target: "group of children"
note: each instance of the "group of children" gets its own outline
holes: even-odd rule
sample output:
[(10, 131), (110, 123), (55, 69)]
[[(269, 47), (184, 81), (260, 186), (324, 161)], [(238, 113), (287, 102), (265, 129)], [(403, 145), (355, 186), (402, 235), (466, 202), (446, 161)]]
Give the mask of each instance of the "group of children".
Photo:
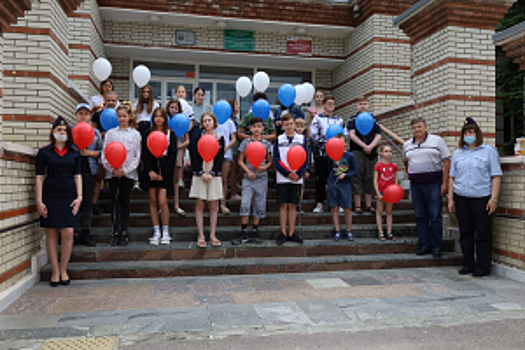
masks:
[[(130, 210), (130, 196), (135, 183), (140, 182), (140, 187), (148, 192), (153, 230), (153, 234), (149, 240), (152, 245), (169, 244), (172, 239), (169, 232), (170, 212), (167, 199), (174, 196), (175, 210), (180, 215), (186, 214), (179, 206), (179, 188), (183, 186), (182, 176), (185, 148), (189, 149), (192, 173), (189, 197), (196, 199), (195, 217), (198, 230), (197, 245), (201, 249), (207, 247), (204, 231), (204, 208), (207, 201), (210, 213), (210, 229), (209, 242), (214, 248), (222, 245), (216, 234), (219, 206), (224, 214), (229, 213), (225, 200), (228, 192), (228, 172), (233, 161), (243, 170), (240, 212), (241, 220), (241, 233), (231, 244), (261, 243), (258, 231), (260, 220), (265, 217), (268, 186), (268, 169), (275, 166), (280, 229), (275, 241), (280, 245), (287, 241), (302, 243), (302, 238), (295, 232), (296, 212), (300, 209), (304, 188), (304, 178), (309, 176), (309, 160), (313, 158), (316, 181), (316, 206), (313, 212), (322, 212), (325, 199), (332, 212), (335, 231), (334, 240), (342, 239), (338, 215), (344, 211), (347, 230), (345, 237), (352, 241), (352, 193), (354, 193), (354, 212), (361, 213), (361, 194), (365, 193), (365, 209), (376, 214), (379, 240), (395, 239), (392, 233), (392, 204), (383, 205), (382, 194), (387, 186), (397, 182), (397, 166), (391, 162), (392, 148), (388, 144), (380, 147), (381, 162), (375, 164), (381, 134), (377, 122), (369, 135), (361, 135), (355, 127), (356, 116), (351, 117), (346, 128), (342, 119), (335, 115), (335, 98), (316, 91), (316, 107), (309, 109), (310, 127), (304, 118), (298, 118), (285, 109), (279, 113), (278, 126), (283, 134), (277, 135), (273, 118), (268, 117), (264, 121), (250, 112), (240, 121), (238, 131), (235, 122), (235, 115), (238, 111), (238, 104), (232, 100), (232, 119), (220, 126), (214, 114), (203, 106), (198, 116), (185, 100), (186, 94), (183, 86), (177, 88), (177, 98), (171, 99), (164, 109), (153, 101), (151, 86), (142, 87), (139, 102), (134, 106), (128, 102), (117, 105), (116, 93), (104, 86), (100, 85), (105, 101), (93, 106), (79, 105), (75, 113), (79, 121), (87, 121), (92, 112), (94, 126), (98, 128), (104, 141), (82, 156), (92, 161), (100, 157), (112, 199), (113, 245), (127, 245)], [(340, 124), (344, 132), (336, 136), (346, 144), (349, 135), (351, 152), (345, 152), (341, 160), (335, 161), (328, 157), (325, 150), (327, 129), (334, 124)], [(126, 160), (120, 168), (114, 170), (104, 153), (107, 146), (114, 141), (122, 142), (127, 151)], [(212, 161), (205, 162), (198, 151), (199, 140), (205, 135), (216, 137), (220, 148)], [(166, 134), (168, 146), (160, 158), (153, 156), (147, 146), (147, 138), (154, 130)], [(186, 113), (190, 118), (190, 131), (179, 138), (169, 127), (169, 119), (178, 113)], [(100, 128), (100, 110), (116, 107), (119, 126), (106, 132)], [(307, 154), (305, 163), (297, 170), (292, 170), (288, 163), (287, 153), (294, 146), (301, 146)], [(247, 148), (253, 142), (261, 142), (265, 152), (264, 160), (255, 168), (246, 157)], [(90, 245), (89, 229), (90, 219), (81, 228), (83, 243)], [(358, 112), (368, 111), (369, 104), (366, 98), (360, 98), (357, 104)], [(383, 232), (382, 213), (385, 208), (387, 215), (387, 233)], [(377, 211), (371, 205), (373, 194), (377, 195)], [(94, 184), (97, 171), (89, 171), (89, 177)], [(267, 96), (256, 92), (253, 102)], [(95, 198), (87, 204), (96, 203), (98, 194), (93, 185)], [(253, 218), (252, 230), (248, 230), (250, 214)], [(232, 174), (232, 182), (237, 182), (237, 174)], [(204, 91), (199, 88), (195, 91), (204, 95)]]

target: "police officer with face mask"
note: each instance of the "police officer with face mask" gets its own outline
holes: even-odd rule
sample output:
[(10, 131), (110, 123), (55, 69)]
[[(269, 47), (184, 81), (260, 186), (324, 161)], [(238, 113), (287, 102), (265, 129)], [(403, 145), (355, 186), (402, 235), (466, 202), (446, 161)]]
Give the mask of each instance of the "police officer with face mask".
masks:
[(475, 277), (490, 275), (492, 259), (492, 216), (497, 209), (498, 199), (501, 184), (502, 172), (497, 151), (494, 147), (484, 143), (481, 130), (473, 118), (467, 118), (461, 130), (459, 145), (452, 157), (449, 181), (448, 208), (451, 214), (456, 214), (459, 223), (460, 235), (460, 244), (463, 256), (463, 267), (459, 270), (459, 274), (471, 274)]

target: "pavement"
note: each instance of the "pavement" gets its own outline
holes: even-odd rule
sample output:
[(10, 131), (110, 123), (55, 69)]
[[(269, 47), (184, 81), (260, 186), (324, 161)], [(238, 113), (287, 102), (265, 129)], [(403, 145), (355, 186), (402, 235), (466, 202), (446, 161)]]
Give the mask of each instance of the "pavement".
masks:
[(99, 280), (73, 281), (69, 287), (50, 288), (46, 282), (36, 285), (0, 314), (0, 349), (41, 349), (47, 339), (63, 340), (77, 338), (117, 337), (120, 349), (239, 349), (249, 347), (253, 349), (291, 348), (295, 349), (352, 348), (397, 349), (446, 348), (523, 349), (525, 318), (525, 284), (497, 276), (489, 276), (481, 279), (458, 275), (455, 267), (346, 271), (287, 274)]

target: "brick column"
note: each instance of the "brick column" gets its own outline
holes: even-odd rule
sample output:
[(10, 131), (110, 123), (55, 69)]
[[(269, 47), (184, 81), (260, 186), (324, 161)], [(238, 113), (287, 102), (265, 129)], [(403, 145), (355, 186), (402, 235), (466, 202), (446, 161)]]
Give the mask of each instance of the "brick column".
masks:
[(412, 74), (414, 99), (418, 116), (426, 118), (432, 132), (442, 135), (451, 149), (456, 147), (460, 129), (465, 117), (474, 117), (485, 133), (486, 143), (495, 144), (496, 111), (495, 72), (495, 47), (492, 40), (492, 35), (497, 25), (514, 1), (506, 0), (465, 0), (460, 2), (447, 0), (420, 1), (420, 7), (411, 9), (396, 19), (396, 24), (409, 36), (412, 47)]

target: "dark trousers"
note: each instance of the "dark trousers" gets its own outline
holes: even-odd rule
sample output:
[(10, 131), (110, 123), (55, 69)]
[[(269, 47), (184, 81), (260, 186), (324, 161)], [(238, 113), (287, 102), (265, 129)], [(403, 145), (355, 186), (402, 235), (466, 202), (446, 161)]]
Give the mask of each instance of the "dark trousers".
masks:
[(325, 155), (325, 157), (314, 157), (314, 169), (316, 177), (316, 190), (315, 197), (316, 203), (324, 203), (326, 199), (326, 187), (330, 169), (329, 168), (329, 164), (328, 159)]
[(83, 198), (82, 203), (79, 210), (78, 217), (79, 222), (78, 226), (80, 230), (80, 238), (85, 239), (89, 238), (92, 219), (92, 211), (93, 203), (92, 203), (96, 181), (96, 175), (86, 174), (82, 174), (82, 190)]
[(114, 233), (120, 233), (128, 230), (129, 225), (130, 207), (130, 197), (134, 184), (134, 180), (125, 177), (119, 178), (114, 177), (109, 180), (110, 195), (112, 199), (112, 214)]
[(486, 273), (491, 273), (492, 255), (492, 216), (489, 216), (486, 207), (490, 197), (474, 198), (465, 197), (454, 194), (454, 199), (457, 217), (459, 223), (460, 235), (460, 244), (463, 255), (463, 266), (469, 269), (479, 269)]
[(416, 219), (416, 223), (421, 249), (440, 253), (442, 249), (443, 230), (442, 209), (441, 183), (435, 184), (411, 184), (411, 193)]
[(141, 135), (142, 137), (146, 131), (151, 127), (151, 123), (149, 122), (144, 121), (139, 123), (138, 124), (138, 130)]

